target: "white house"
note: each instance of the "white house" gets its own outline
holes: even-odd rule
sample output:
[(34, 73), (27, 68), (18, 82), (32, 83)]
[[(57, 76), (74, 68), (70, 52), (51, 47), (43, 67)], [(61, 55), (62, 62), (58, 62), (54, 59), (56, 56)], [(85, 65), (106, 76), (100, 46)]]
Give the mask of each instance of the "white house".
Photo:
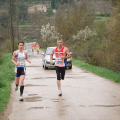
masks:
[(46, 6), (45, 6), (41, 4), (37, 4), (37, 5), (32, 6), (28, 8), (28, 13), (33, 13), (37, 11), (40, 11), (47, 12), (47, 10)]

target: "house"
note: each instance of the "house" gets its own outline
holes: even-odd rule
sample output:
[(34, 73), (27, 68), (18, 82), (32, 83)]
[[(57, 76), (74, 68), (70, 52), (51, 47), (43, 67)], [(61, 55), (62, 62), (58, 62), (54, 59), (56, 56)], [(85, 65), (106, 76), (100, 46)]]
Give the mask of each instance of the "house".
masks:
[(47, 11), (47, 10), (46, 6), (45, 6), (41, 4), (37, 4), (37, 5), (32, 6), (28, 8), (28, 13), (34, 13), (38, 11), (48, 12)]

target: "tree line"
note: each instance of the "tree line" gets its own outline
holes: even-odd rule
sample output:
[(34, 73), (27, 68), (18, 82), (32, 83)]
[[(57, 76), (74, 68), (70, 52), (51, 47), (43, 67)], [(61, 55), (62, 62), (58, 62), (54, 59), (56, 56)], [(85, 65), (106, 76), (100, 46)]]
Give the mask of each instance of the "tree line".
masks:
[[(49, 1), (51, 0), (33, 0), (35, 1), (31, 0), (19, 0), (20, 3), (21, 2), (27, 2), (29, 4), (33, 2), (37, 3), (42, 2)], [(2, 6), (7, 3), (9, 3), (9, 0), (0, 0), (0, 6)], [(14, 2), (19, 1), (17, 0), (12, 0), (12, 2)]]
[(67, 4), (72, 4), (73, 2), (73, 0), (51, 0), (51, 5), (52, 9), (54, 9), (58, 8), (59, 5), (62, 5), (66, 3)]

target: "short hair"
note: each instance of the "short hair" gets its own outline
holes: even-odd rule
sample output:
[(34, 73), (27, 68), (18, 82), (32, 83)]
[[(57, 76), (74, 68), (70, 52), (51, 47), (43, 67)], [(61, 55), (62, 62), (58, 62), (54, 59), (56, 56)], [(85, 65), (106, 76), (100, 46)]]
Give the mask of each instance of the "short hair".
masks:
[(24, 46), (24, 42), (23, 41), (19, 41), (18, 44), (19, 45), (21, 43), (23, 43)]
[(62, 38), (58, 38), (57, 41), (57, 42), (61, 40), (63, 43), (63, 39)]

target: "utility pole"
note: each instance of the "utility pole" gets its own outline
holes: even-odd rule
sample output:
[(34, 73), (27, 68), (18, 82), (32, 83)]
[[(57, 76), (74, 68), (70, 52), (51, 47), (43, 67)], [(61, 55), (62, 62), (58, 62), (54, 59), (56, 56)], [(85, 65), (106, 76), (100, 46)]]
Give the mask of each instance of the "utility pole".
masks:
[[(18, 5), (20, 4), (19, 0), (15, 1), (17, 2), (16, 9), (16, 15), (17, 27), (17, 36), (19, 42), (19, 21), (18, 16), (19, 10)], [(15, 28), (15, 27), (14, 26), (14, 28)]]
[(18, 21), (18, 16), (17, 19), (17, 32), (18, 42), (19, 40), (19, 32)]
[(10, 4), (10, 30), (11, 42), (11, 51), (13, 55), (14, 49), (14, 38), (13, 29), (12, 16), (12, 11), (11, 4), (11, 0), (9, 0)]

